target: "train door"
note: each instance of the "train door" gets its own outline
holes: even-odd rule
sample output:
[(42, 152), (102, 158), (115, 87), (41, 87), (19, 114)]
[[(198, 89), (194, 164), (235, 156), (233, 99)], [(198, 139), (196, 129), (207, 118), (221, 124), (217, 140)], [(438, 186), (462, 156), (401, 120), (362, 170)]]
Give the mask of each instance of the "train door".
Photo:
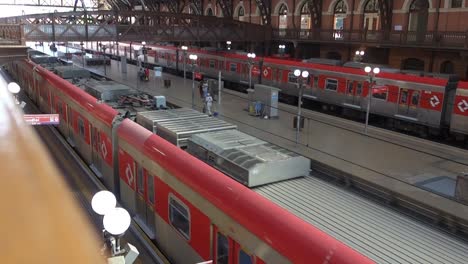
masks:
[(67, 115), (68, 125), (69, 129), (68, 130), (69, 132), (67, 141), (69, 142), (72, 147), (75, 147), (74, 132), (75, 134), (74, 125), (73, 126), (74, 119), (73, 115), (74, 113), (72, 108), (71, 110), (71, 107), (67, 105)]
[(416, 90), (408, 89), (404, 88), (400, 88), (399, 98), (398, 113), (400, 115), (413, 118), (417, 117), (418, 109), (420, 98), (420, 91)]
[(154, 177), (148, 174), (146, 170), (139, 164), (137, 164), (137, 176), (136, 209), (136, 213), (137, 221), (147, 234), (150, 238), (154, 239), (154, 235), (155, 215), (153, 207), (154, 203)]
[(214, 234), (213, 252), (214, 260), (214, 264), (254, 264), (254, 258), (235, 241), (228, 236), (220, 232), (215, 225), (214, 230), (215, 230)]
[(97, 128), (95, 127), (91, 127), (91, 138), (92, 150), (91, 148), (92, 154), (92, 163), (91, 167), (96, 174), (100, 177), (102, 177), (102, 160), (100, 154), (100, 147), (101, 141), (100, 134)]
[(360, 107), (361, 103), (362, 89), (362, 83), (360, 82), (348, 80), (347, 82), (346, 93), (346, 102), (347, 104)]
[(315, 100), (318, 96), (318, 84), (319, 76), (317, 75), (313, 75), (312, 77), (311, 75), (310, 85), (311, 89), (311, 93)]

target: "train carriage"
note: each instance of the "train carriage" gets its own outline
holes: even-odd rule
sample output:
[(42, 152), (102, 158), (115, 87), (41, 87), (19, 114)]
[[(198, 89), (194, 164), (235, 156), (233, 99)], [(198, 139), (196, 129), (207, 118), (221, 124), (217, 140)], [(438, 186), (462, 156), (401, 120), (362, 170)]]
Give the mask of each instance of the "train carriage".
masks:
[(451, 132), (455, 133), (457, 136), (466, 140), (468, 133), (468, 82), (459, 82), (458, 85), (455, 96), (453, 96), (452, 105), (451, 103), (448, 107), (452, 109), (451, 114), (450, 126)]
[[(118, 130), (119, 141), (120, 173), (122, 201), (148, 228), (155, 231), (155, 239), (164, 251), (170, 255), (175, 263), (194, 263), (214, 258), (215, 263), (238, 263), (243, 258), (248, 263), (313, 263), (320, 259), (329, 259), (330, 263), (366, 263), (370, 261), (358, 255), (339, 242), (326, 236), (325, 234), (218, 171), (133, 122), (124, 120)], [(155, 219), (148, 218), (154, 211)]]
[[(76, 149), (91, 168), (100, 176), (107, 187), (112, 190), (116, 190), (117, 183), (114, 179), (112, 129), (114, 119), (117, 115), (116, 111), (107, 105), (98, 103), (96, 99), (89, 95), (81, 91), (72, 84), (62, 79), (58, 76), (48, 70), (36, 65), (31, 62), (18, 62), (19, 74), (34, 72), (33, 77), (37, 88), (33, 90), (39, 94), (39, 104), (42, 105), (41, 110), (45, 113), (57, 113), (60, 117), (60, 121), (59, 130)], [(21, 85), (27, 85), (27, 81), (23, 78)], [(48, 98), (47, 102), (44, 98)]]

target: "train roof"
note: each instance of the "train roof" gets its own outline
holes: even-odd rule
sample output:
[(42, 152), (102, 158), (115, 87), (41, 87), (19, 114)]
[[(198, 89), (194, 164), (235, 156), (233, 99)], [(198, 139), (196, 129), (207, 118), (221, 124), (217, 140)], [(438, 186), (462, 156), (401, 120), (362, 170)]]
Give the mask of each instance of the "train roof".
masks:
[(468, 90), (468, 81), (459, 81), (458, 83), (458, 87), (459, 89)]
[(332, 185), (312, 176), (270, 184), (255, 188), (253, 190), (291, 212), (307, 222), (346, 244), (352, 248), (365, 255), (378, 263), (465, 263), (468, 258), (468, 245), (444, 232), (425, 225), (391, 209), (377, 204), (339, 187)]
[(399, 73), (401, 72), (400, 69), (391, 68), (391, 67), (387, 65), (370, 63), (356, 62), (351, 61), (343, 64), (343, 67), (355, 68), (358, 69), (363, 70), (368, 66), (373, 67), (373, 68), (377, 67), (382, 71), (380, 72)]
[[(307, 63), (292, 61), (284, 60), (273, 58), (264, 58), (264, 62), (272, 64), (285, 65), (298, 68), (305, 69), (311, 69), (350, 74), (365, 76), (366, 74), (363, 70), (359, 69), (339, 66), (326, 65), (320, 64)], [(412, 82), (418, 83), (445, 87), (447, 83), (447, 79), (427, 77), (408, 75), (397, 73), (382, 72), (376, 75), (377, 78), (383, 78), (401, 81)]]
[(310, 58), (308, 59), (303, 59), (302, 62), (307, 63), (325, 64), (328, 65), (334, 65), (336, 66), (341, 65), (344, 63), (340, 60), (329, 59), (317, 58)]
[(294, 263), (309, 263), (313, 259), (327, 260), (332, 263), (372, 263), (369, 258), (364, 257), (344, 244), (338, 241), (268, 200), (189, 154), (133, 122), (129, 120), (124, 120), (118, 130), (119, 137), (124, 140), (166, 169), (179, 180), (217, 207), (223, 210), (226, 214), (260, 238)]
[[(98, 103), (96, 98), (93, 97), (80, 89), (71, 83), (63, 79), (57, 75), (37, 64), (37, 68), (36, 70), (42, 73), (44, 78), (51, 83), (56, 87), (69, 96), (78, 104), (98, 119), (106, 124), (110, 127), (114, 118), (118, 112), (109, 106), (105, 104)], [(26, 61), (31, 68), (31, 71), (36, 64), (30, 61)]]

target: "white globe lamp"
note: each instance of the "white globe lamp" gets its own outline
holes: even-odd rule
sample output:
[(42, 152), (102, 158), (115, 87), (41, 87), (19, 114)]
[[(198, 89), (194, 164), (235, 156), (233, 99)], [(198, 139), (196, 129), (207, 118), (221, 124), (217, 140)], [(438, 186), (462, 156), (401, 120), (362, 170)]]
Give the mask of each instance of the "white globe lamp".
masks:
[(93, 196), (91, 203), (93, 209), (96, 213), (100, 215), (104, 215), (115, 208), (117, 203), (116, 198), (114, 194), (108, 191), (100, 191)]
[(298, 69), (297, 68), (294, 72), (294, 76), (299, 77), (301, 75), (301, 71)]
[(15, 94), (19, 93), (20, 89), (20, 86), (15, 82), (10, 82), (7, 86), (8, 91), (13, 94)]
[(103, 224), (106, 231), (113, 235), (120, 235), (124, 233), (129, 227), (131, 222), (131, 218), (129, 214), (125, 209), (121, 208), (118, 207), (113, 209), (105, 214), (103, 220)]

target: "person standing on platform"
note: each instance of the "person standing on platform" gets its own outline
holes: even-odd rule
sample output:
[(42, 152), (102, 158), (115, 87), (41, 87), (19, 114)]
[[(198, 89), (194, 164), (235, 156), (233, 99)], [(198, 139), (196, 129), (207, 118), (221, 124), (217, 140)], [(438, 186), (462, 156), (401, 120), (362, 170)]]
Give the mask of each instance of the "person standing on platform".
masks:
[(212, 106), (213, 99), (210, 94), (211, 93), (207, 93), (205, 97), (205, 107), (206, 111), (210, 117), (211, 116), (212, 116), (211, 108)]
[(145, 71), (145, 77), (146, 81), (149, 81), (149, 76), (150, 72), (148, 68), (145, 68), (144, 73)]

